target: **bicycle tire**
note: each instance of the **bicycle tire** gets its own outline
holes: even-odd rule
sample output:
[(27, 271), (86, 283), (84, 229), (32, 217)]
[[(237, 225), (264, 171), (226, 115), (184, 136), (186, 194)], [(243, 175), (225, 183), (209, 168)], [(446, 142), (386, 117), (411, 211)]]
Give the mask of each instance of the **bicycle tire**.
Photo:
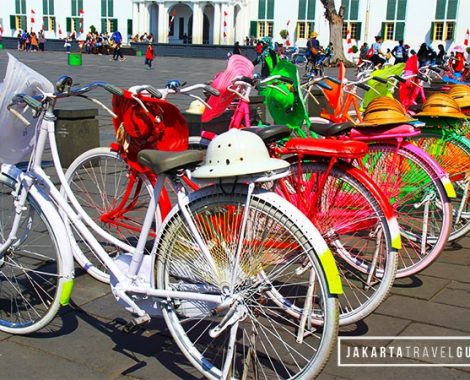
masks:
[[(153, 186), (149, 179), (143, 174), (137, 174), (137, 182), (129, 189), (129, 166), (121, 158), (119, 154), (107, 147), (98, 147), (85, 152), (74, 160), (65, 173), (67, 181), (81, 206), (92, 219), (106, 231), (129, 245), (136, 246), (148, 204), (153, 197)], [(73, 236), (71, 240), (75, 259), (79, 265), (83, 268), (94, 278), (105, 283), (109, 283), (109, 273), (104, 264), (80, 237), (67, 223), (70, 232)], [(94, 235), (106, 250), (111, 257), (118, 255), (121, 249), (101, 238), (95, 231), (91, 230)], [(129, 199), (124, 206), (122, 212), (118, 212), (124, 194), (130, 190)], [(161, 223), (160, 207), (157, 207), (155, 227), (154, 232)], [(146, 251), (150, 253), (153, 249), (156, 238), (152, 237), (149, 241)]]
[(291, 170), (292, 176), (278, 180), (277, 193), (289, 200), (310, 219), (320, 232), (332, 251), (339, 269), (343, 286), (343, 294), (339, 295), (340, 326), (357, 322), (372, 313), (385, 299), (393, 285), (398, 264), (397, 249), (392, 247), (392, 231), (398, 231), (398, 224), (395, 217), (390, 217), (388, 210), (384, 211), (372, 192), (364, 185), (355, 173), (358, 169), (349, 166), (345, 169), (346, 164), (333, 166), (322, 187), (324, 175), (328, 170), (328, 162), (302, 162), (300, 169), (296, 161)]
[[(452, 219), (452, 208), (443, 186), (436, 172), (427, 162), (412, 151), (403, 147), (398, 149), (395, 144), (378, 143), (369, 145), (369, 152), (362, 162), (372, 178), (389, 198), (397, 213), (402, 239), (402, 247), (398, 262), (397, 278), (408, 277), (421, 271), (431, 264), (438, 256), (446, 244), (450, 231)], [(419, 224), (426, 216), (426, 209), (431, 220), (424, 226)], [(397, 171), (391, 174), (391, 165), (396, 165)], [(432, 198), (437, 200), (432, 202)]]
[[(63, 263), (60, 257), (58, 239), (56, 232), (38, 203), (29, 192), (26, 201), (17, 235), (17, 240), (1, 253), (0, 274), (0, 331), (15, 334), (28, 334), (42, 329), (50, 323), (57, 313), (61, 305), (60, 298), (67, 280), (64, 275)], [(0, 177), (0, 244), (4, 243), (9, 234), (16, 211), (12, 194), (17, 182), (3, 173)]]
[[(208, 312), (211, 306), (201, 302), (167, 299), (162, 312), (171, 334), (186, 357), (197, 369), (210, 379), (259, 377), (268, 378), (314, 378), (322, 369), (332, 351), (338, 328), (337, 299), (329, 291), (325, 275), (316, 254), (317, 243), (308, 236), (316, 230), (302, 214), (286, 201), (275, 194), (259, 190), (252, 196), (249, 212), (249, 234), (245, 234), (243, 254), (236, 288), (242, 298), (240, 304), (247, 309), (246, 319), (232, 325), (237, 328), (233, 354), (229, 359), (230, 372), (222, 376), (222, 369), (226, 354), (230, 349), (230, 327), (217, 337), (211, 338), (208, 333), (210, 328), (218, 325), (223, 316)], [(198, 292), (204, 291), (220, 295), (230, 273), (230, 259), (240, 238), (238, 216), (242, 215), (246, 200), (246, 189), (239, 186), (228, 194), (215, 187), (206, 188), (191, 194), (188, 209), (217, 264), (217, 272), (211, 271), (189, 232), (180, 212), (174, 211), (165, 220), (157, 250), (156, 282), (159, 289), (175, 289)], [(291, 317), (286, 308), (302, 308), (304, 298), (314, 301), (314, 312), (323, 314), (323, 324), (304, 337), (303, 344), (295, 342), (300, 320)], [(284, 308), (278, 307), (272, 300), (264, 288), (276, 288), (284, 297)], [(265, 248), (266, 239), (274, 239), (276, 244), (294, 245), (296, 249), (292, 250)], [(305, 288), (314, 289), (307, 285), (314, 283), (311, 276), (315, 277), (315, 297), (307, 296)], [(296, 269), (309, 268), (306, 272), (297, 275)], [(322, 240), (317, 231), (318, 240)], [(293, 281), (302, 281), (301, 285)], [(259, 280), (260, 286), (255, 285)]]
[(470, 207), (468, 191), (469, 191), (470, 179), (468, 173), (470, 173), (470, 142), (466, 137), (462, 136), (443, 135), (441, 131), (426, 128), (422, 130), (420, 135), (414, 138), (414, 142), (422, 149), (432, 156), (444, 170), (449, 174), (449, 178), (452, 182), (456, 191), (456, 197), (451, 199), (453, 207), (453, 214), (452, 229), (448, 239), (449, 242), (457, 241), (465, 236), (470, 230)]

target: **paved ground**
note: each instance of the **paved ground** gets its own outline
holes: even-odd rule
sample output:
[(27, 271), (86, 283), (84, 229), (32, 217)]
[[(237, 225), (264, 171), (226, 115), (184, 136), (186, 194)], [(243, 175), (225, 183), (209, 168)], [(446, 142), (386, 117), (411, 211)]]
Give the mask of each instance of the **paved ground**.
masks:
[[(77, 283), (73, 296), (73, 306), (64, 309), (48, 331), (25, 337), (0, 334), (0, 379), (65, 379), (191, 379), (199, 377), (178, 350), (161, 321), (156, 321), (144, 331), (134, 334), (125, 334), (120, 331), (120, 322), (129, 317), (118, 306), (110, 294), (110, 289), (78, 271)], [(375, 313), (357, 325), (342, 329), (341, 336), (350, 337), (390, 336), (412, 336), (463, 337), (470, 336), (470, 238), (465, 238), (457, 245), (449, 246), (436, 263), (419, 275), (396, 283), (391, 295)], [(154, 70), (144, 70), (143, 57), (130, 57), (124, 62), (110, 62), (108, 57), (85, 56), (83, 65), (79, 67), (67, 67), (67, 56), (61, 53), (29, 54), (14, 51), (13, 54), (54, 82), (61, 74), (69, 74), (78, 82), (84, 84), (93, 80), (106, 80), (123, 87), (144, 83), (160, 87), (169, 79), (177, 78), (192, 83), (205, 81), (226, 65), (224, 61), (196, 59), (158, 58), (158, 51)], [(470, 379), (470, 367), (451, 368), (437, 367), (338, 367), (336, 351), (322, 374), (321, 379)], [(106, 145), (113, 138), (109, 118), (100, 117), (101, 143)], [(6, 51), (0, 51), (0, 78), (4, 75), (7, 60)], [(189, 103), (189, 99), (178, 98), (174, 100), (183, 110)], [(421, 361), (407, 360), (406, 365), (425, 364)], [(103, 93), (101, 97), (105, 100), (110, 98)], [(72, 102), (71, 108), (80, 106)]]

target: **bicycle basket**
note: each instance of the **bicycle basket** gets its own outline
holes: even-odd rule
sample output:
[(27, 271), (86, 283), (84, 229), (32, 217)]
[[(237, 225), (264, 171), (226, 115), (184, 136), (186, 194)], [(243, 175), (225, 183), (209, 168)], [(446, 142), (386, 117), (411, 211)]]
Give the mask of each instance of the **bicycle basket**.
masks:
[[(189, 130), (185, 119), (177, 107), (167, 101), (142, 95), (134, 95), (128, 91), (124, 91), (123, 96), (113, 96), (112, 107), (117, 116), (113, 121), (117, 139), (117, 149), (131, 167), (141, 172), (149, 171), (137, 162), (137, 155), (140, 150), (145, 149), (154, 149), (168, 151), (179, 151), (188, 149), (188, 142)], [(145, 106), (147, 110), (145, 110), (132, 96), (138, 96)]]
[[(22, 93), (33, 96), (40, 93), (39, 89), (48, 92), (53, 92), (54, 88), (53, 84), (43, 76), (22, 63), (15, 58), (10, 54), (8, 54), (9, 59), (5, 76), (0, 93), (0, 124), (2, 127), (0, 151), (0, 162), (14, 164), (29, 159), (33, 148), (35, 132), (35, 128), (28, 128), (22, 122), (6, 109), (10, 103), (13, 96), (18, 93)], [(27, 111), (22, 115), (34, 126), (37, 120), (33, 119), (31, 112)], [(17, 107), (16, 108), (19, 112), (23, 111)]]

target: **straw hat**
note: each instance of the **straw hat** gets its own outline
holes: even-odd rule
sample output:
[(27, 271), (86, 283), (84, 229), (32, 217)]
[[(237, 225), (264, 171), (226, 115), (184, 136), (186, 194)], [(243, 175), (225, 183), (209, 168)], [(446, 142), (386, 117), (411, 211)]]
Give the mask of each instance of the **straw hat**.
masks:
[(467, 118), (467, 116), (461, 112), (460, 108), (457, 102), (449, 95), (441, 93), (437, 93), (430, 96), (427, 100), (423, 107), (423, 111), (417, 114), (416, 113), (416, 117), (429, 117), (433, 118), (442, 117), (458, 118), (463, 119)]
[(371, 101), (367, 107), (363, 115), (363, 121), (357, 124), (358, 127), (363, 127), (382, 126), (396, 124), (401, 124), (414, 122), (415, 120), (408, 115), (400, 102), (393, 98), (382, 96), (384, 97), (379, 97)]
[(457, 85), (453, 86), (452, 87), (448, 93), (449, 97), (450, 96), (456, 101), (460, 108), (463, 108), (470, 107), (470, 87), (466, 85), (462, 84)]
[(186, 113), (198, 115), (202, 115), (202, 114), (204, 111), (205, 107), (203, 103), (202, 104), (199, 100), (195, 100), (191, 102), (189, 107), (186, 111)]

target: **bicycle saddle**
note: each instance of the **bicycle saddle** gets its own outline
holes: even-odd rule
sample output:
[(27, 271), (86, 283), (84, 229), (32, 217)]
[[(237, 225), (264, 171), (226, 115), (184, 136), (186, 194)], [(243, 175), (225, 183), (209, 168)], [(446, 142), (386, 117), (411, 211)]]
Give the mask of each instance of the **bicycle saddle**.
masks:
[(243, 130), (257, 134), (264, 142), (266, 145), (281, 140), (290, 136), (291, 132), (290, 127), (283, 125), (270, 125), (272, 126), (260, 127), (252, 127), (246, 128)]
[(322, 136), (328, 137), (340, 135), (344, 134), (350, 131), (355, 125), (351, 122), (344, 122), (340, 123), (328, 124), (323, 124), (311, 123), (310, 130)]
[(326, 157), (332, 157), (350, 159), (363, 157), (368, 151), (368, 144), (359, 141), (343, 140), (315, 139), (317, 138), (293, 138), (286, 143), (285, 148), (289, 149), (296, 153), (301, 153), (305, 156)]
[(195, 150), (179, 151), (159, 151), (152, 149), (144, 149), (139, 152), (137, 157), (139, 163), (151, 169), (157, 175), (173, 171), (177, 169), (186, 168), (189, 166), (194, 166), (204, 160), (204, 152)]

